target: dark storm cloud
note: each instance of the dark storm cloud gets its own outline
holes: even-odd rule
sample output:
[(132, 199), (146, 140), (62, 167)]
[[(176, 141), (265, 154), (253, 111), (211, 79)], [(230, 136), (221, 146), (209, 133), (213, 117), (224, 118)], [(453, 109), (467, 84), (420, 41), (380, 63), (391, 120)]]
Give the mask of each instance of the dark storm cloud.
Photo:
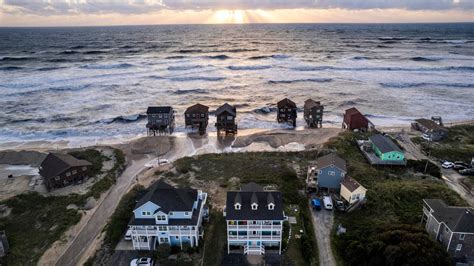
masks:
[(147, 13), (164, 9), (179, 10), (230, 9), (279, 9), (312, 8), (322, 9), (337, 8), (354, 10), (379, 8), (384, 9), (393, 8), (411, 10), (448, 10), (453, 9), (470, 10), (474, 10), (474, 0), (119, 0), (117, 1), (109, 0), (4, 0), (4, 5), (3, 12), (6, 13), (10, 12), (42, 15), (65, 14), (91, 14), (110, 13), (133, 14)]

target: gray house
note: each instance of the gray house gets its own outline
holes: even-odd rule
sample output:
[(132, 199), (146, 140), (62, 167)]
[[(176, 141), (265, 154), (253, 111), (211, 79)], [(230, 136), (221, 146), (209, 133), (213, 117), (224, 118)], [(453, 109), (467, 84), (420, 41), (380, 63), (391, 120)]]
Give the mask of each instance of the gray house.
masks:
[(423, 118), (419, 119), (418, 119), (413, 123), (412, 124), (412, 128), (416, 130), (420, 131), (433, 141), (439, 141), (447, 137), (448, 133), (448, 130), (442, 126), (437, 124), (435, 121)]
[(347, 172), (345, 160), (339, 157), (334, 153), (332, 153), (325, 156), (318, 158), (314, 167), (315, 179), (318, 188), (324, 188), (334, 190), (340, 190), (342, 180), (343, 180)]
[(474, 261), (474, 208), (470, 207), (461, 207), (447, 206), (443, 200), (437, 199), (423, 199), (423, 212), (422, 223), (430, 236), (431, 236), (445, 247), (448, 253), (454, 257), (458, 261)]
[(147, 113), (148, 123), (146, 124), (148, 135), (155, 135), (161, 133), (172, 133), (174, 129), (175, 125), (175, 120), (174, 111), (171, 106), (151, 106), (147, 108)]

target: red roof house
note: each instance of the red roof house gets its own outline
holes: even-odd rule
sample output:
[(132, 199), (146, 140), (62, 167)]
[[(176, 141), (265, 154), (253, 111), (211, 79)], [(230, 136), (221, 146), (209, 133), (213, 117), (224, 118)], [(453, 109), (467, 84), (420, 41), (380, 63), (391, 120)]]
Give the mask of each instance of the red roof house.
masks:
[(343, 123), (342, 127), (345, 129), (352, 130), (356, 129), (365, 131), (370, 130), (374, 128), (374, 125), (361, 113), (354, 107), (351, 108), (346, 110), (344, 114)]

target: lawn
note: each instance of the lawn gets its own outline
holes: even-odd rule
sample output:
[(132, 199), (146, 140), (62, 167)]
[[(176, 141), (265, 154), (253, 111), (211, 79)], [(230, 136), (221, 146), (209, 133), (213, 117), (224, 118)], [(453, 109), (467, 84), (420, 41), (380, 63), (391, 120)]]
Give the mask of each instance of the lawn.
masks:
[[(334, 150), (347, 161), (348, 173), (368, 189), (367, 196), (367, 203), (363, 208), (347, 214), (335, 213), (335, 225), (341, 224), (347, 229), (347, 233), (341, 236), (332, 235), (332, 240), (336, 255), (342, 265), (368, 265), (416, 263), (420, 265), (427, 265), (431, 263), (438, 265), (446, 264), (448, 255), (439, 244), (432, 241), (420, 226), (422, 214), (422, 198), (440, 198), (453, 205), (462, 205), (466, 203), (439, 179), (418, 177), (405, 168), (395, 167), (373, 167), (368, 164), (354, 143), (354, 139), (359, 137), (353, 133), (345, 133), (328, 143), (328, 148)], [(411, 260), (409, 254), (416, 254), (415, 258), (423, 258), (422, 262)], [(403, 250), (407, 256), (399, 256)], [(399, 238), (394, 237), (398, 234)], [(408, 252), (407, 247), (411, 248)]]
[[(116, 162), (111, 170), (106, 173), (106, 177), (95, 183), (86, 194), (82, 195), (75, 194), (71, 194), (67, 196), (43, 196), (35, 192), (22, 194), (7, 200), (0, 203), (5, 205), (13, 210), (9, 216), (0, 219), (0, 228), (6, 231), (7, 236), (10, 246), (10, 251), (6, 257), (0, 259), (0, 265), (34, 265), (42, 255), (54, 242), (58, 240), (69, 227), (78, 223), (81, 217), (80, 211), (75, 209), (67, 208), (68, 205), (73, 204), (79, 207), (83, 206), (88, 197), (99, 197), (101, 193), (109, 189), (111, 185), (115, 183), (115, 177), (125, 168), (125, 162), (123, 154), (120, 150), (114, 150), (114, 154), (116, 158)], [(73, 155), (81, 159), (85, 159), (89, 161), (93, 164), (92, 173), (99, 174), (104, 158), (100, 153), (94, 150), (87, 150), (79, 152), (74, 152)], [(106, 183), (101, 180), (107, 179)]]

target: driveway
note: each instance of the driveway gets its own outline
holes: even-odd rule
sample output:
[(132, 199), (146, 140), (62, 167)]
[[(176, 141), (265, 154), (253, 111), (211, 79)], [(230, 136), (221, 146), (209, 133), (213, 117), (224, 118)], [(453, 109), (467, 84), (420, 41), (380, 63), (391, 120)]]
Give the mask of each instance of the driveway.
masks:
[(313, 211), (310, 206), (310, 210), (312, 214), (312, 219), (313, 225), (315, 232), (315, 236), (317, 241), (319, 254), (319, 259), (320, 265), (329, 266), (335, 266), (336, 264), (332, 251), (331, 246), (330, 240), (330, 236), (333, 226), (334, 220), (333, 211), (330, 211), (323, 209), (319, 211)]
[(101, 231), (116, 208), (121, 198), (127, 191), (130, 187), (136, 176), (138, 174), (144, 169), (144, 165), (151, 159), (145, 158), (136, 161), (132, 161), (125, 171), (118, 177), (116, 183), (109, 191), (87, 223), (81, 230), (73, 241), (57, 262), (56, 265), (77, 265), (84, 253)]

